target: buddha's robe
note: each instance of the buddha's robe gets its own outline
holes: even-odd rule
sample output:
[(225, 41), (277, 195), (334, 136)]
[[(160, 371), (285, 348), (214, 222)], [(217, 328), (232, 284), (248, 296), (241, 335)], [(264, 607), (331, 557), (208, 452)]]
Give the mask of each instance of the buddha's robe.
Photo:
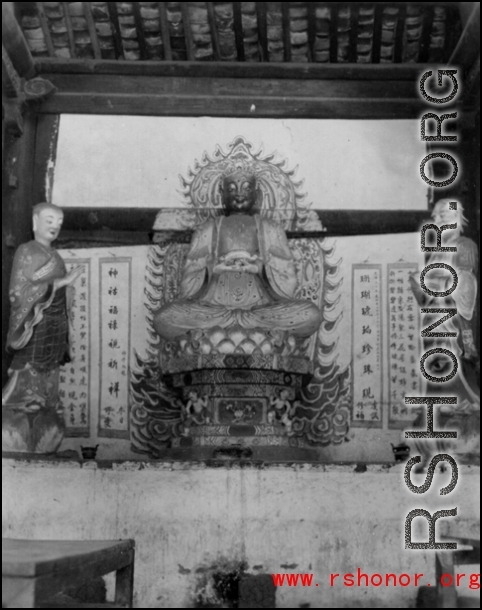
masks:
[(205, 223), (195, 231), (183, 274), (180, 290), (180, 299), (164, 305), (154, 316), (154, 323), (157, 333), (163, 338), (169, 340), (185, 334), (191, 330), (218, 327), (227, 328), (238, 325), (246, 329), (279, 330), (288, 331), (295, 336), (308, 337), (318, 330), (321, 323), (321, 312), (312, 302), (293, 298), (298, 284), (291, 251), (284, 231), (279, 225), (258, 215), (232, 215), (214, 219)]

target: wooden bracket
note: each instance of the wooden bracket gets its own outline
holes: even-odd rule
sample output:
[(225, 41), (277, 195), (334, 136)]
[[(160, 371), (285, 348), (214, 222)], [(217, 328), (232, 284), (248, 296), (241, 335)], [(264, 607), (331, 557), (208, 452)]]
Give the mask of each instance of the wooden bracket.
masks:
[(11, 60), (4, 46), (2, 44), (2, 86), (5, 96), (2, 102), (3, 110), (3, 115), (6, 126), (6, 131), (15, 137), (20, 137), (23, 133), (23, 120), (22, 116), (25, 109), (25, 104), (35, 102), (40, 102), (56, 92), (57, 88), (49, 81), (40, 77), (33, 78), (29, 80), (22, 79), (15, 69)]

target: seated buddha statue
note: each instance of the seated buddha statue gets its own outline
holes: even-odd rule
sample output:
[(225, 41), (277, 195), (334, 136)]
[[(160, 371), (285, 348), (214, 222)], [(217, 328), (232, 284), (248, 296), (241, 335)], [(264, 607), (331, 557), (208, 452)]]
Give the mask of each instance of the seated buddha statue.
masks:
[(183, 272), (180, 289), (180, 298), (164, 305), (154, 314), (154, 327), (161, 338), (170, 341), (195, 330), (203, 329), (240, 327), (247, 330), (286, 331), (293, 336), (303, 338), (309, 337), (318, 330), (322, 320), (321, 312), (312, 302), (294, 298), (297, 286), (297, 279), (292, 255), (284, 230), (274, 221), (262, 217), (255, 212), (260, 194), (254, 170), (246, 161), (229, 168), (221, 177), (219, 185), (225, 214), (207, 221), (195, 230)]

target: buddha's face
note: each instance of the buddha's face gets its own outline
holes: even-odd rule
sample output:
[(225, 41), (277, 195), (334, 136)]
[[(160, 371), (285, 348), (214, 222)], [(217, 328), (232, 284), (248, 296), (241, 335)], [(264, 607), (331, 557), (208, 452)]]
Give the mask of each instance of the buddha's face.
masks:
[(245, 174), (237, 173), (224, 178), (222, 186), (223, 203), (227, 212), (236, 214), (249, 213), (255, 205), (256, 201), (256, 180), (254, 176), (248, 176)]

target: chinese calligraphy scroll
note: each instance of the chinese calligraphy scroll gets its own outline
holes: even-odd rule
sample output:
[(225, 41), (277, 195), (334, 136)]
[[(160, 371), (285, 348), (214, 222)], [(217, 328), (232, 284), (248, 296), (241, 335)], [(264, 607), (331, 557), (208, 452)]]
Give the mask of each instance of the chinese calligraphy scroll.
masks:
[(381, 281), (382, 271), (380, 265), (357, 265), (353, 266), (352, 286), (353, 308), (352, 316), (353, 330), (353, 426), (381, 427), (382, 423), (382, 326), (381, 303)]
[(389, 401), (389, 427), (402, 427), (413, 420), (414, 416), (409, 407), (405, 405), (404, 399), (406, 395), (416, 396), (420, 395), (420, 381), (421, 377), (419, 368), (420, 350), (420, 330), (419, 309), (409, 283), (410, 273), (418, 269), (418, 265), (414, 263), (396, 263), (388, 265), (388, 292), (387, 296), (389, 345), (388, 359)]
[(100, 379), (99, 437), (129, 438), (128, 398), (129, 394), (129, 369), (131, 309), (131, 260), (124, 258), (100, 259), (100, 330), (101, 356)]
[(61, 368), (59, 380), (59, 394), (65, 409), (66, 437), (90, 437), (90, 401), (91, 379), (91, 352), (90, 348), (91, 340), (91, 270), (90, 259), (64, 259), (68, 271), (80, 265), (82, 266), (82, 272), (74, 285), (75, 295), (70, 306), (70, 315), (69, 338), (71, 362)]

